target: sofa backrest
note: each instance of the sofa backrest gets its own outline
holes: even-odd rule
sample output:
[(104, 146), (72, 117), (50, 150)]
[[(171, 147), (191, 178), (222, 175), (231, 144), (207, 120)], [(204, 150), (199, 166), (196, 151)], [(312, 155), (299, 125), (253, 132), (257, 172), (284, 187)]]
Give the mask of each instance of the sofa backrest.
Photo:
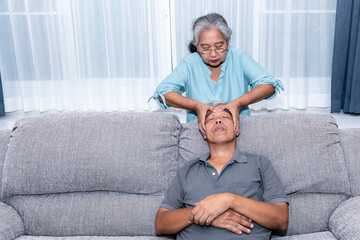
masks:
[(163, 196), (178, 167), (178, 143), (181, 127), (178, 117), (170, 114), (152, 113), (66, 113), (62, 114), (47, 114), (18, 121), (15, 125), (9, 145), (4, 165), (3, 186), (3, 200), (13, 206), (23, 218), (26, 234), (35, 235), (51, 235), (55, 236), (80, 235), (154, 235), (154, 217)]
[(349, 177), (351, 189), (351, 196), (360, 196), (360, 129), (341, 129), (340, 132), (341, 144), (343, 148)]
[[(290, 219), (288, 231), (288, 235), (325, 230), (328, 226), (328, 220), (334, 209), (350, 194), (349, 182), (343, 153), (340, 143), (340, 133), (335, 121), (330, 115), (316, 114), (272, 114), (268, 115), (240, 116), (240, 134), (237, 143), (241, 151), (266, 156), (271, 160), (284, 186), (290, 201)], [(197, 156), (208, 151), (207, 141), (202, 140), (196, 122), (184, 123), (180, 137), (179, 154), (182, 163), (193, 159)]]
[[(2, 184), (3, 166), (6, 154), (7, 148), (10, 138), (11, 130), (0, 130), (0, 193), (1, 195)], [(1, 200), (1, 196), (0, 198)]]

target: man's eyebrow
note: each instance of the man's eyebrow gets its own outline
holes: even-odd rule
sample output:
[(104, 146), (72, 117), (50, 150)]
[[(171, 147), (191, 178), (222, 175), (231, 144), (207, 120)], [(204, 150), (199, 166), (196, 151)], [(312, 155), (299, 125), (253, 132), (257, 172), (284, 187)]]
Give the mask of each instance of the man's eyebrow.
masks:
[(205, 116), (205, 119), (210, 116), (213, 112), (214, 111), (208, 110)]
[(232, 113), (230, 111), (229, 109), (228, 111), (227, 107), (225, 110), (224, 108), (224, 112), (226, 112), (230, 115), (232, 116)]

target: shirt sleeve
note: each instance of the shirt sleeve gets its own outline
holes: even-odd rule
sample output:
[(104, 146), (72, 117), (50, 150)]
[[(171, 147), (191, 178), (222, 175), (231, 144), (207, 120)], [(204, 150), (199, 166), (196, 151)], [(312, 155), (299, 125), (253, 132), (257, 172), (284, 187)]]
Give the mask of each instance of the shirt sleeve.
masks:
[(160, 206), (169, 210), (179, 209), (184, 207), (183, 204), (183, 195), (184, 197), (183, 191), (183, 187), (182, 189), (183, 184), (182, 182), (180, 170), (179, 170), (174, 178), (171, 183)]
[(263, 201), (266, 202), (274, 204), (281, 202), (288, 202), (283, 185), (274, 168), (271, 162), (271, 161), (264, 157), (261, 157), (261, 169), (263, 193)]
[[(181, 94), (186, 90), (189, 72), (188, 67), (185, 61), (183, 59), (177, 66), (172, 73), (163, 80), (158, 86), (153, 95), (150, 99), (154, 99), (158, 103), (161, 108), (166, 109), (170, 107), (166, 104), (166, 101), (164, 95), (169, 92), (174, 91), (179, 92), (177, 93)], [(159, 96), (162, 100), (162, 102), (159, 101)]]
[(280, 90), (284, 91), (284, 88), (282, 82), (278, 79), (276, 79), (268, 72), (262, 67), (250, 56), (245, 52), (244, 56), (243, 57), (243, 68), (245, 78), (249, 85), (251, 90), (257, 86), (263, 84), (272, 84), (275, 88), (275, 93), (267, 99), (269, 100), (275, 97), (280, 91)]

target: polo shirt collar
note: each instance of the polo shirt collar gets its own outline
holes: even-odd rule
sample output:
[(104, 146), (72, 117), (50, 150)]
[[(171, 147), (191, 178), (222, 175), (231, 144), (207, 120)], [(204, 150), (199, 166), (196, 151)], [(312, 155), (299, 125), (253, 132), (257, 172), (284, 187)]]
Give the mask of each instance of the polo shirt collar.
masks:
[[(229, 160), (229, 164), (234, 162), (241, 163), (246, 163), (247, 161), (247, 157), (236, 147), (235, 153), (234, 153), (233, 157)], [(199, 157), (199, 162), (204, 163), (206, 163), (208, 159), (210, 156), (210, 152), (207, 152)]]

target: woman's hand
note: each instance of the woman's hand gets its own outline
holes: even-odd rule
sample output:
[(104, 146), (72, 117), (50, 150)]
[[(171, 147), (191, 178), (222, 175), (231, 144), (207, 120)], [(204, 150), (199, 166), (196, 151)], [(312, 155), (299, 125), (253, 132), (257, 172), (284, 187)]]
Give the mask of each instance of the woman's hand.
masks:
[(213, 111), (214, 109), (214, 107), (210, 106), (209, 105), (198, 102), (195, 107), (195, 110), (197, 114), (199, 126), (199, 129), (204, 139), (208, 138), (206, 137), (205, 122), (205, 118), (208, 111)]
[(239, 103), (240, 102), (235, 100), (225, 105), (222, 105), (221, 108), (222, 110), (227, 109), (231, 112), (233, 118), (234, 126), (234, 131), (237, 137), (240, 133), (239, 124), (239, 120), (240, 108), (243, 106)]

